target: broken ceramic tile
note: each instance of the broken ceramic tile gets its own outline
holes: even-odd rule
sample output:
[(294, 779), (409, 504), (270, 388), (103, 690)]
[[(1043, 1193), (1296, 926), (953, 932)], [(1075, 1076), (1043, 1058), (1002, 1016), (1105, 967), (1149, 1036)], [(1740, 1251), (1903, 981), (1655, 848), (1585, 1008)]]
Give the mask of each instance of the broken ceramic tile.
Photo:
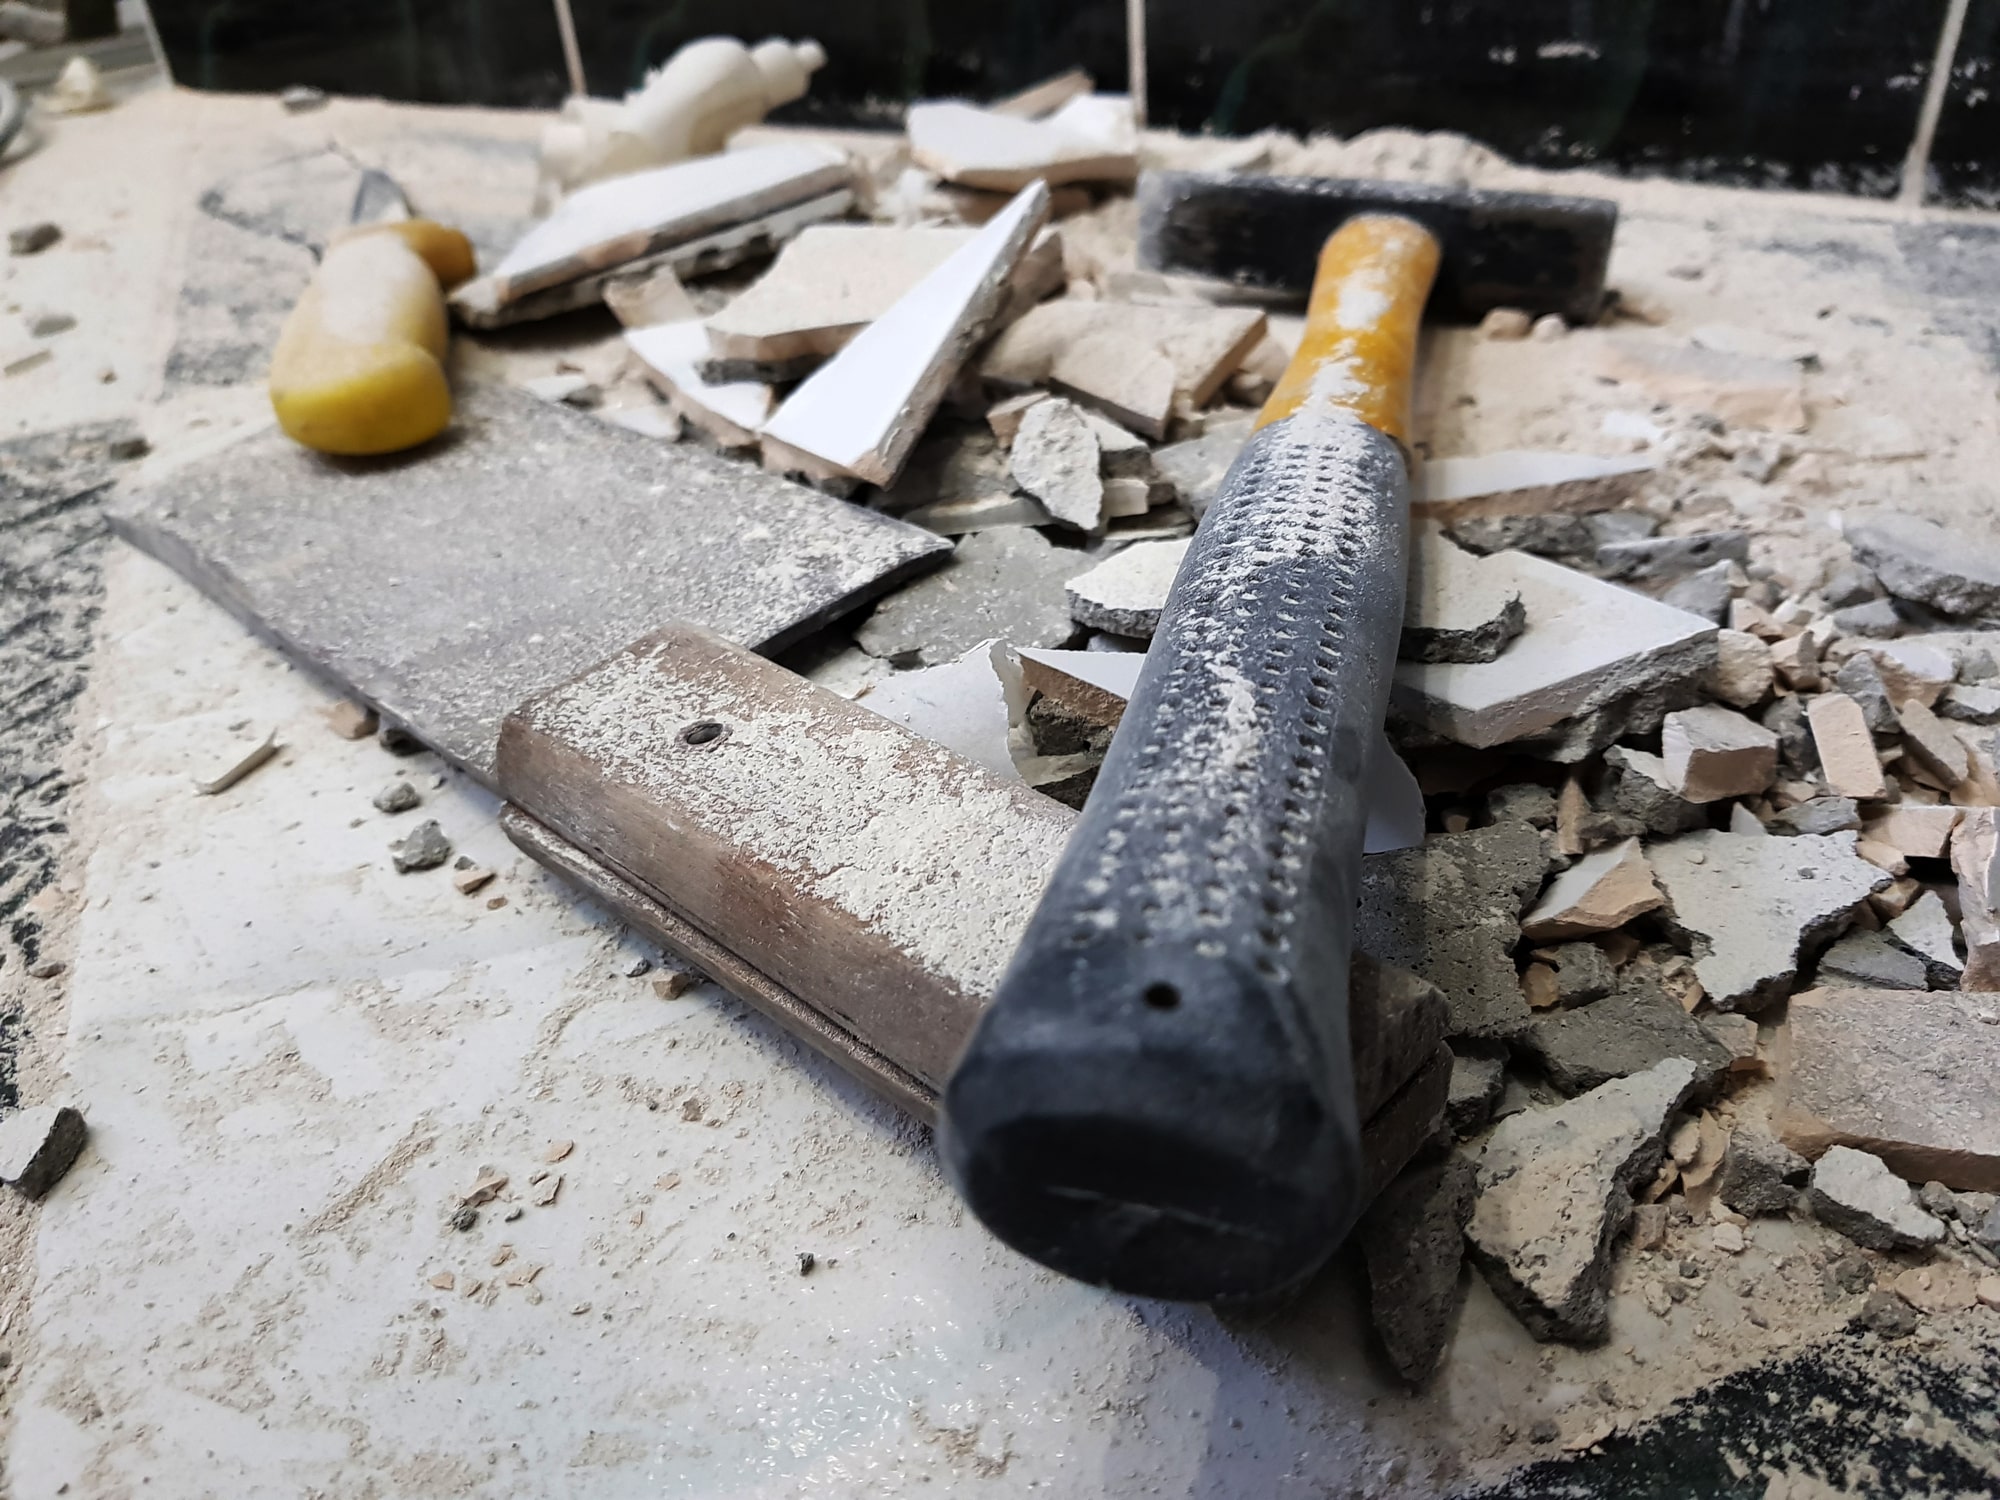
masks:
[(765, 466), (829, 477), (851, 476), (889, 488), (968, 352), (999, 311), (1008, 281), (1047, 213), (1048, 191), (1038, 184), (1023, 190), (1013, 203), (857, 336), (790, 396), (763, 429)]
[(1842, 1145), (1877, 1156), (1908, 1182), (1938, 1181), (1955, 1190), (2000, 1192), (2000, 1115), (1992, 1107), (1993, 1080), (2000, 1065), (2000, 1028), (1986, 1022), (1980, 1000), (1937, 992), (1914, 1002), (1907, 992), (1842, 988), (1817, 990), (1793, 998), (1779, 1058), (1783, 1140), (1810, 1158)]
[(1140, 541), (1070, 579), (1067, 599), (1072, 617), (1090, 628), (1128, 637), (1151, 638), (1189, 547), (1187, 540)]
[(1738, 713), (1712, 704), (1667, 714), (1662, 726), (1662, 756), (1669, 779), (1681, 797), (1694, 804), (1706, 804), (1729, 798), (1760, 795), (1770, 787), (1777, 774), (1778, 738), (1773, 732)]
[(1843, 693), (1824, 693), (1807, 700), (1807, 713), (1816, 749), (1827, 785), (1836, 793), (1859, 800), (1880, 799), (1886, 795), (1886, 784), (1861, 705)]
[(1465, 551), (1446, 538), (1436, 525), (1425, 525), (1414, 539), (1399, 654), (1401, 660), (1440, 663), (1479, 663), (1495, 661), (1526, 628), (1526, 611), (1509, 567)]
[(699, 319), (626, 330), (624, 340), (643, 363), (645, 377), (665, 396), (684, 420), (704, 431), (724, 448), (753, 447), (775, 404), (772, 387), (756, 382), (712, 383), (700, 375), (700, 362), (709, 344), (705, 326)]
[(856, 194), (845, 188), (669, 245), (665, 248), (502, 302), (494, 276), (482, 275), (453, 289), (447, 300), (455, 320), (474, 329), (495, 329), (548, 318), (608, 301), (615, 285), (640, 283), (657, 274), (691, 278), (710, 274), (771, 253), (809, 225), (841, 218), (853, 209)]
[(1643, 457), (1604, 457), (1548, 451), (1515, 450), (1482, 455), (1433, 459), (1426, 463), (1416, 488), (1415, 514), (1451, 523), (1478, 517), (1529, 516), (1552, 512), (1579, 513), (1614, 509), (1627, 503), (1658, 474), (1658, 461)]
[(1917, 1204), (1913, 1190), (1878, 1157), (1845, 1145), (1834, 1145), (1820, 1156), (1809, 1179), (1808, 1197), (1816, 1219), (1865, 1249), (1881, 1251), (1922, 1249), (1944, 1238), (1944, 1225)]
[(1967, 748), (1943, 721), (1920, 701), (1912, 700), (1899, 706), (1898, 716), (1906, 757), (1946, 791), (1964, 781), (1972, 770)]
[(1014, 192), (1037, 180), (1052, 186), (1076, 182), (1129, 182), (1137, 176), (1137, 135), (1129, 101), (1113, 96), (1084, 95), (1070, 100), (1043, 119), (1032, 119), (960, 102), (915, 103), (906, 110), (905, 123), (914, 160), (948, 182), (994, 191)]
[(1965, 809), (1951, 836), (1950, 856), (1959, 891), (1961, 931), (1966, 957), (1962, 987), (1969, 991), (2000, 992), (2000, 827), (1996, 827), (1996, 813), (1990, 808)]
[(1645, 1073), (1613, 1081), (1553, 1109), (1527, 1109), (1500, 1122), (1478, 1157), (1478, 1195), (1466, 1235), (1474, 1258), (1494, 1290), (1538, 1339), (1601, 1343), (1608, 1331), (1608, 1294), (1614, 1239), (1631, 1213), (1633, 1188), (1651, 1178), (1661, 1162), (1666, 1125), (1695, 1085), (1697, 1069), (1685, 1059), (1668, 1059)]
[[(973, 238), (975, 230), (949, 227), (833, 224), (811, 227), (788, 245), (763, 277), (706, 320), (709, 344), (703, 372), (711, 380), (798, 378), (841, 349)], [(1061, 286), (1061, 236), (1045, 229), (1022, 258), (1012, 278), (1029, 305)]]
[(1554, 941), (1616, 930), (1642, 913), (1657, 908), (1664, 902), (1638, 839), (1630, 837), (1622, 843), (1588, 855), (1559, 875), (1521, 923), (1521, 934), (1538, 942)]
[(1707, 951), (1695, 958), (1695, 974), (1717, 1010), (1754, 1012), (1784, 997), (1798, 969), (1802, 952), (1840, 931), (1858, 902), (1890, 884), (1892, 876), (1855, 855), (1853, 833), (1775, 839), (1701, 830), (1650, 846), (1647, 852), (1674, 926), (1691, 941), (1707, 943)]
[[(1054, 383), (1074, 398), (1155, 441), (1165, 436), (1166, 415), (1176, 400), (1195, 408), (1206, 406), (1265, 333), (1265, 314), (1255, 310), (1201, 306), (1160, 307), (1062, 298), (1031, 309), (996, 339), (979, 362), (982, 377), (999, 387), (1018, 389)], [(1166, 367), (1172, 368), (1171, 388), (1161, 397)]]
[(1849, 521), (1842, 530), (1857, 559), (1871, 569), (1884, 587), (1896, 597), (1916, 601), (1948, 615), (1969, 616), (1988, 614), (2000, 606), (2000, 554), (1989, 535), (1968, 527), (1949, 528), (1926, 518), (1900, 513), (1886, 513)]
[(919, 670), (898, 672), (877, 680), (853, 701), (981, 765), (1005, 781), (1022, 779), (1008, 746), (1009, 712), (1000, 663), (1008, 648), (1002, 643), (986, 640), (955, 660)]
[(1528, 622), (1523, 633), (1496, 662), (1469, 664), (1400, 663), (1391, 700), (1398, 715), (1460, 744), (1481, 748), (1518, 743), (1558, 761), (1576, 761), (1626, 735), (1650, 732), (1670, 710), (1693, 705), (1716, 658), (1715, 627), (1698, 618), (1568, 568), (1520, 553), (1496, 553), (1484, 561), (1523, 598)]
[(1930, 986), (1941, 991), (1959, 987), (1965, 962), (1958, 954), (1956, 941), (1957, 929), (1938, 892), (1925, 889), (1903, 913), (1890, 921), (1887, 930), (1892, 939), (1923, 961)]
[(496, 298), (503, 305), (537, 290), (649, 256), (677, 243), (848, 187), (853, 172), (844, 157), (813, 145), (788, 144), (701, 158), (595, 183), (570, 194), (548, 218), (529, 231), (491, 272)]
[(1589, 346), (1595, 372), (1602, 379), (1639, 388), (1655, 399), (1696, 412), (1711, 413), (1733, 427), (1749, 427), (1782, 432), (1804, 432), (1808, 425), (1799, 366), (1789, 361), (1680, 344), (1665, 338), (1613, 333)]

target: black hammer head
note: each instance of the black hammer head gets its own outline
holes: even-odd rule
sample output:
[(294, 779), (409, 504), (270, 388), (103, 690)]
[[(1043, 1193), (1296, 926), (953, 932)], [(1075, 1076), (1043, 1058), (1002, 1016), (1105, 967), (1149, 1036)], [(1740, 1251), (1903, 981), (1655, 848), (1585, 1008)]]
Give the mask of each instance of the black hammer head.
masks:
[(1438, 237), (1444, 253), (1428, 312), (1445, 321), (1474, 322), (1496, 307), (1513, 307), (1535, 315), (1558, 313), (1573, 323), (1595, 322), (1603, 307), (1607, 264), (1617, 221), (1617, 205), (1607, 200), (1399, 182), (1170, 172), (1143, 173), (1139, 184), (1140, 264), (1150, 270), (1225, 280), (1248, 291), (1304, 297), (1311, 285), (1319, 253), (1328, 236), (1352, 215), (1370, 212), (1399, 214), (1423, 224)]

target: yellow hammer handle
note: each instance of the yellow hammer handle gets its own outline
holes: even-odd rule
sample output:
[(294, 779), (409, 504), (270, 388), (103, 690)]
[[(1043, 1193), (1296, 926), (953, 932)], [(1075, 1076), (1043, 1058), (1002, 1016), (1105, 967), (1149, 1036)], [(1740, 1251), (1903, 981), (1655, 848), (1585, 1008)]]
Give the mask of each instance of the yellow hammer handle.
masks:
[(1259, 428), (1301, 412), (1348, 411), (1409, 449), (1412, 381), (1422, 314), (1438, 268), (1442, 248), (1433, 234), (1412, 220), (1392, 215), (1361, 215), (1347, 221), (1328, 239), (1319, 259), (1300, 346), (1257, 419)]

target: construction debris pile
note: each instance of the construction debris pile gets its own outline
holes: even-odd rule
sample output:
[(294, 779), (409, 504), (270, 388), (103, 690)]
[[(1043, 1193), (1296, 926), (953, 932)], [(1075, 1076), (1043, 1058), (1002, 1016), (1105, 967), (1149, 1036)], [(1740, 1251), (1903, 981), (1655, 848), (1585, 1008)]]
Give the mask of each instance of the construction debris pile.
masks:
[[(2000, 1302), (2000, 744), (2000, 548), (1906, 515), (1851, 515), (1835, 562), (1792, 567), (1693, 499), (1718, 476), (1811, 486), (1804, 355), (1725, 328), (1668, 338), (1646, 307), (1613, 301), (1583, 358), (1637, 407), (1581, 451), (1512, 451), (1430, 458), (1415, 489), (1417, 539), (1388, 732), (1415, 779), (1385, 767), (1356, 931), (1364, 955), (1442, 995), (1450, 1093), (1356, 1234), (1391, 1364), (1419, 1382), (1446, 1356), (1466, 1256), (1537, 1338), (1591, 1344), (1609, 1336), (1614, 1262), (1644, 1257), (1644, 1304), (1659, 1318), (1744, 1248), (1759, 1216), (1809, 1217), (1844, 1240), (1826, 1259), (1827, 1289), (1882, 1337), (1909, 1335), (1925, 1314)], [(952, 753), (948, 774), (1008, 787), (952, 840), (951, 858), (1017, 861), (991, 933), (1019, 932), (1068, 824), (1019, 800), (1085, 804), (1192, 534), (1298, 342), (1302, 320), (1223, 287), (1136, 269), (1130, 186), (1145, 165), (1261, 166), (1270, 143), (1142, 141), (1126, 104), (1068, 78), (997, 106), (919, 105), (902, 136), (749, 126), (721, 154), (604, 176), (609, 125), (575, 126), (557, 180), (582, 183), (449, 304), (479, 338), (603, 303), (623, 335), (552, 357), (523, 383), (560, 409), (530, 421), (491, 396), (468, 399), (468, 434), (430, 466), (479, 486), (532, 425), (537, 453), (602, 441), (604, 490), (639, 491), (662, 453), (713, 503), (693, 524), (774, 546), (760, 514), (805, 480), (837, 507), (809, 567), (773, 553), (761, 566), (775, 600), (703, 599), (708, 625)], [(679, 736), (647, 756), (695, 751), (724, 732), (677, 699), (645, 717), (643, 651), (551, 695), (501, 733), (506, 710), (662, 623), (622, 612), (565, 662), (523, 666), (496, 700), (410, 727), (525, 806), (509, 755), (579, 756), (570, 773), (670, 797), (617, 739), (637, 721)], [(201, 581), (203, 556), (249, 545), (240, 504), (210, 530), (189, 505), (120, 525)], [(1478, 334), (1576, 359), (1564, 319), (1502, 310)], [(986, 955), (924, 960), (977, 1003), (998, 975)], [(434, 822), (397, 842), (397, 869), (435, 868), (453, 849)], [(255, 595), (255, 567), (233, 566), (252, 608), (296, 645), (286, 602)], [(515, 840), (568, 873), (563, 850), (512, 824)], [(894, 1095), (922, 1110), (935, 1077), (899, 1078)], [(531, 591), (482, 574), (479, 608)], [(848, 766), (800, 763), (801, 797)], [(332, 652), (316, 664), (384, 698)], [(406, 784), (377, 800), (385, 813), (416, 805)], [(624, 577), (596, 553), (577, 576)], [(542, 642), (528, 620), (492, 637)], [(948, 1068), (958, 1036), (931, 1041)]]

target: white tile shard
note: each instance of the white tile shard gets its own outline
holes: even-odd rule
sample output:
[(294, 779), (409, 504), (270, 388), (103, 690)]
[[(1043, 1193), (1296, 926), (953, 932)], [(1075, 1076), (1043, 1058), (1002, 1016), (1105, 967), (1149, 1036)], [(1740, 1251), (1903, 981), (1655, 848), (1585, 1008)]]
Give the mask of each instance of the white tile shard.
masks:
[(1573, 762), (1628, 732), (1645, 733), (1656, 727), (1667, 711), (1694, 702), (1716, 655), (1716, 627), (1698, 617), (1541, 558), (1511, 551), (1492, 554), (1485, 562), (1519, 590), (1526, 608), (1526, 629), (1497, 660), (1483, 663), (1399, 663), (1391, 700), (1399, 715), (1460, 744), (1480, 749), (1524, 740), (1549, 741), (1547, 754)]
[(725, 448), (754, 447), (759, 432), (774, 407), (773, 388), (760, 382), (710, 383), (701, 376), (698, 365), (708, 349), (707, 331), (699, 319), (626, 330), (625, 341), (642, 362), (646, 378), (661, 391), (685, 421), (704, 430)]
[(1149, 639), (1158, 626), (1160, 616), (1187, 552), (1188, 539), (1138, 542), (1068, 581), (1068, 596), (1071, 616), (1087, 627), (1123, 636)]
[(1659, 473), (1658, 461), (1644, 456), (1602, 457), (1553, 451), (1513, 450), (1484, 455), (1437, 458), (1426, 463), (1417, 483), (1414, 513), (1446, 522), (1486, 516), (1595, 512), (1623, 506)]
[(1078, 182), (1120, 182), (1134, 180), (1138, 171), (1137, 134), (1130, 101), (1118, 96), (1083, 95), (1069, 100), (1044, 118), (1031, 119), (955, 101), (916, 103), (906, 111), (905, 124), (914, 160), (949, 183), (1011, 193), (1038, 179), (1050, 186)]
[(800, 386), (764, 426), (765, 466), (801, 470), (819, 477), (849, 476), (890, 486), (967, 354), (998, 312), (1010, 277), (1048, 212), (1048, 190), (1038, 183), (1023, 190), (1009, 206)]
[(801, 142), (701, 158), (592, 184), (568, 196), (549, 217), (531, 229), (493, 269), (492, 282), (496, 299), (504, 305), (542, 288), (654, 254), (672, 245), (769, 212), (848, 187), (853, 172), (845, 156)]

